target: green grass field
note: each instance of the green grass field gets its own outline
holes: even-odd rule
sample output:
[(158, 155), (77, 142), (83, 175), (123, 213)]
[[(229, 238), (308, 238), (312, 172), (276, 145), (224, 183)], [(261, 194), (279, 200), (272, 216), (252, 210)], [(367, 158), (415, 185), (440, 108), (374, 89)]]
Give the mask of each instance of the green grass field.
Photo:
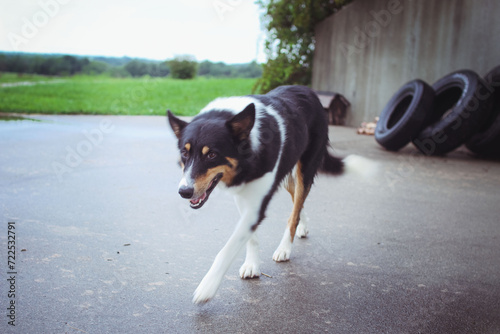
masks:
[[(96, 76), (81, 76), (54, 78), (39, 76), (25, 76), (19, 77), (15, 74), (3, 73), (0, 77), (0, 112), (65, 114), (110, 114), (133, 115), (164, 115), (167, 108), (176, 114), (188, 116), (197, 114), (205, 105), (216, 97), (242, 95), (250, 94), (256, 79), (211, 79), (199, 78), (192, 80), (178, 80), (167, 78), (126, 78), (122, 79)], [(37, 84), (28, 85), (9, 86), (17, 82), (32, 82)]]

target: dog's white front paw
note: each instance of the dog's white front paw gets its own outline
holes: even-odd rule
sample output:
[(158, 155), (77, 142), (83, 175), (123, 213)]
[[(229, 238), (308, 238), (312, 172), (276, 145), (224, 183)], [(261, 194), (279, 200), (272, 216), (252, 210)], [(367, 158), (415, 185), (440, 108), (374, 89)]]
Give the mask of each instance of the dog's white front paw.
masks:
[(245, 262), (241, 267), (239, 271), (240, 277), (244, 279), (249, 278), (255, 278), (260, 276), (260, 272), (258, 263), (249, 262)]
[(300, 238), (304, 238), (308, 236), (309, 231), (306, 224), (302, 223), (299, 223), (299, 224), (297, 227), (295, 236)]
[(198, 304), (205, 303), (214, 297), (222, 280), (212, 277), (209, 272), (203, 279), (195, 291), (193, 295), (193, 303)]
[(280, 245), (273, 255), (273, 260), (277, 262), (284, 262), (289, 260), (290, 258), (291, 251), (291, 247), (288, 247)]

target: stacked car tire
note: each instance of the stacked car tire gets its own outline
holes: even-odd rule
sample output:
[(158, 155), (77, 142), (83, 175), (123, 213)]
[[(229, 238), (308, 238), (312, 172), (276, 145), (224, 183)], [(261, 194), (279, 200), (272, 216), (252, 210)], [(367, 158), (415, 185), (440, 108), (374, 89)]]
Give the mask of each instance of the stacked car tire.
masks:
[(444, 155), (464, 144), (468, 149), (476, 154), (496, 158), (500, 157), (500, 67), (499, 65), (482, 77), (470, 70), (462, 70), (448, 74), (430, 86), (422, 80), (416, 79), (405, 84), (395, 93), (381, 113), (375, 132), (375, 138), (377, 142), (388, 150), (397, 151), (411, 142), (425, 155)]

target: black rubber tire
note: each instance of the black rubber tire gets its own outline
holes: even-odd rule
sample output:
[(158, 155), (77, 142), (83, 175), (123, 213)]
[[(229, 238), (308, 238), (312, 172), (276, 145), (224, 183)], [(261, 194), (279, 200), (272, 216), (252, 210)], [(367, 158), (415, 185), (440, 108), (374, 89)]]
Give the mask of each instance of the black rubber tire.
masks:
[(474, 72), (470, 70), (462, 70), (448, 74), (432, 85), (435, 92), (434, 107), (429, 125), (421, 131), (417, 138), (413, 140), (414, 145), (425, 155), (443, 155), (455, 149), (463, 144), (479, 131), (488, 119), (491, 111), (492, 94), (490, 94), (484, 81)]
[(492, 108), (490, 116), (488, 120), (480, 131), (480, 132), (476, 134), (466, 143), (466, 147), (471, 151), (479, 155), (495, 158), (500, 158), (500, 66), (497, 66), (488, 72), (484, 77), (489, 90), (493, 96)]
[(427, 125), (432, 111), (434, 96), (434, 91), (429, 85), (420, 79), (416, 79), (409, 82), (402, 86), (392, 97), (381, 113), (375, 131), (375, 138), (378, 143), (385, 148), (392, 151), (396, 151), (407, 145), (412, 139), (416, 137), (423, 127)]

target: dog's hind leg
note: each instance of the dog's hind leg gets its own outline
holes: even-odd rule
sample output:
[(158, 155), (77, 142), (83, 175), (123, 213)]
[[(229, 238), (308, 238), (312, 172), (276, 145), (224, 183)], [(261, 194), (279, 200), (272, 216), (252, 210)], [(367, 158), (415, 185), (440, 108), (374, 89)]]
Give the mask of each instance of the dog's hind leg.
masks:
[(301, 238), (306, 238), (309, 232), (308, 227), (309, 218), (308, 217), (305, 212), (304, 208), (303, 208), (300, 214), (300, 220), (298, 225), (297, 228), (295, 236)]
[[(299, 223), (296, 230), (296, 237), (303, 238), (307, 237), (308, 233), (309, 233), (308, 226), (309, 219), (305, 212), (304, 205), (300, 213), (300, 218)], [(295, 180), (294, 175), (297, 169), (295, 169), (286, 177), (284, 184), (285, 189), (290, 193), (292, 200), (294, 203), (295, 193)]]
[[(288, 220), (288, 224), (280, 244), (274, 253), (273, 258), (276, 262), (288, 261), (289, 260), (292, 248), (292, 244), (297, 231), (301, 216), (301, 212), (306, 198), (309, 192), (311, 186), (311, 182), (305, 182), (302, 168), (302, 164), (299, 160), (295, 169), (295, 176), (292, 181), (291, 175), (288, 179), (288, 184), (285, 184), (285, 188), (291, 193), (293, 201), (293, 207), (292, 212)], [(304, 233), (302, 229), (301, 233)]]

